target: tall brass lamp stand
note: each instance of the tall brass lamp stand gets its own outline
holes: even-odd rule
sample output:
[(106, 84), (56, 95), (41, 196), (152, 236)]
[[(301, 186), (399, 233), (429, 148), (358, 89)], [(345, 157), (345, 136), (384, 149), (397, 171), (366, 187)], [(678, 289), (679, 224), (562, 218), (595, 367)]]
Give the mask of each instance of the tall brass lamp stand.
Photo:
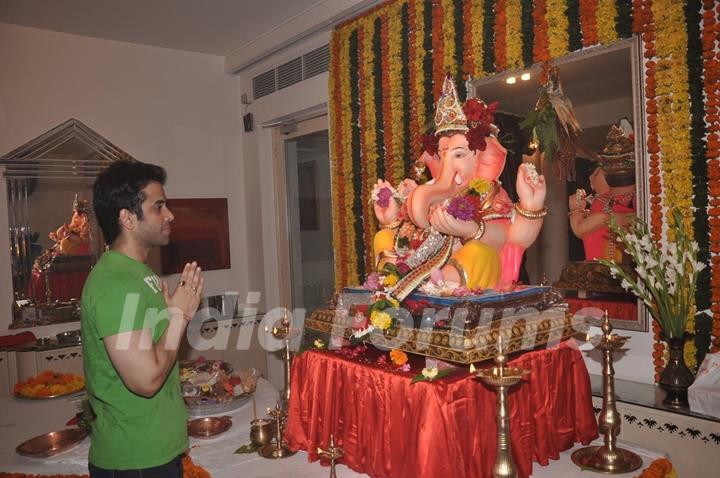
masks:
[(629, 338), (617, 335), (611, 335), (612, 326), (606, 310), (601, 328), (604, 335), (595, 338), (595, 347), (603, 351), (603, 402), (602, 409), (599, 419), (599, 431), (604, 434), (604, 446), (590, 446), (579, 449), (572, 453), (571, 458), (574, 463), (583, 469), (588, 469), (598, 472), (612, 474), (628, 473), (637, 469), (642, 465), (642, 459), (636, 454), (631, 451), (617, 447), (616, 441), (621, 429), (621, 418), (616, 408), (614, 382), (613, 351), (622, 348)]
[(497, 430), (497, 439), (496, 456), (492, 473), (492, 478), (517, 478), (517, 472), (512, 458), (509, 428), (509, 420), (510, 416), (507, 403), (507, 395), (508, 389), (517, 384), (530, 371), (518, 368), (506, 367), (507, 357), (502, 350), (502, 336), (498, 337), (498, 354), (495, 359), (496, 364), (493, 368), (479, 370), (476, 375), (484, 384), (497, 390), (496, 412)]

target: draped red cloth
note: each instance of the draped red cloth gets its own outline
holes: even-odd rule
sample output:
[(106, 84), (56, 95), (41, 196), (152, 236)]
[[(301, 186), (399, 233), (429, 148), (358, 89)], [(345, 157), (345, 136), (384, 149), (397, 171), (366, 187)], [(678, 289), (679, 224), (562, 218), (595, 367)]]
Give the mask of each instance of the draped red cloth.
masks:
[[(595, 317), (601, 320), (606, 309), (610, 318), (614, 320), (623, 320), (637, 322), (638, 318), (637, 304), (636, 300), (628, 301), (618, 301), (595, 299), (585, 299), (570, 297), (566, 297), (565, 300), (569, 306), (569, 311), (573, 314), (583, 309), (593, 308), (597, 309)], [(584, 312), (587, 313), (586, 309)]]
[[(49, 282), (52, 295), (51, 300), (57, 300), (64, 301), (72, 299), (80, 299), (84, 285), (90, 270), (86, 271), (68, 272), (53, 272), (49, 273)], [(28, 289), (28, 295), (38, 302), (42, 303), (46, 301), (46, 288), (45, 275), (48, 272), (42, 272), (33, 270), (31, 278), (32, 283), (32, 287)]]
[[(422, 362), (415, 362), (411, 372), (402, 372), (367, 360), (363, 363), (334, 351), (310, 350), (294, 358), (291, 375), (292, 388), (285, 436), (290, 448), (307, 450), (310, 461), (318, 460), (317, 446), (327, 447), (331, 432), (344, 452), (342, 462), (352, 469), (377, 478), (402, 477), (436, 478), (456, 476), (491, 478), (496, 449), (496, 394), (464, 370), (437, 381), (411, 384), (411, 378), (422, 370)], [(531, 475), (533, 460), (544, 465), (577, 442), (588, 443), (599, 435), (592, 406), (589, 376), (581, 355), (573, 341), (567, 341), (552, 349), (530, 351), (510, 361), (510, 365), (530, 369), (530, 376), (509, 392), (509, 403), (512, 453), (520, 478)]]

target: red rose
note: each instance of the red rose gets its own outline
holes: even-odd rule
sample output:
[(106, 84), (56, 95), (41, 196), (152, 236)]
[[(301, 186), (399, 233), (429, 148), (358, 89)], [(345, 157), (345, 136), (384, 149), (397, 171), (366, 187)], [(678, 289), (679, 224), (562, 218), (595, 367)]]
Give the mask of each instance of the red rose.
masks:
[(431, 156), (437, 154), (439, 147), (439, 141), (436, 136), (431, 134), (423, 135), (420, 138), (424, 150)]

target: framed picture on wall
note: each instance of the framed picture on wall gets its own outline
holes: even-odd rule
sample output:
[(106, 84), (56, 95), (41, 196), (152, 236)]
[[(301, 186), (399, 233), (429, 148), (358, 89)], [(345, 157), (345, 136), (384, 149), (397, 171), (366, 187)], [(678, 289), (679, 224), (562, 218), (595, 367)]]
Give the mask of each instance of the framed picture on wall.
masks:
[(167, 199), (167, 205), (176, 218), (172, 223), (172, 232), (169, 244), (161, 249), (161, 274), (165, 275), (181, 272), (186, 262), (196, 261), (204, 271), (227, 269), (231, 268), (227, 198), (204, 198), (202, 199)]
[(319, 230), (318, 218), (316, 166), (314, 162), (298, 163), (298, 189), (299, 203), (300, 229), (305, 231), (310, 230)]

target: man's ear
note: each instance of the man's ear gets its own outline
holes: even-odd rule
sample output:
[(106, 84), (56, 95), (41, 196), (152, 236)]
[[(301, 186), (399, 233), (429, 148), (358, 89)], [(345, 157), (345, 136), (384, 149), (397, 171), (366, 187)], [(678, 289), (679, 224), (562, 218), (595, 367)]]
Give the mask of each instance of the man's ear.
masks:
[(134, 229), (136, 221), (137, 220), (136, 215), (127, 209), (121, 209), (119, 216), (119, 224), (121, 228), (130, 230)]

